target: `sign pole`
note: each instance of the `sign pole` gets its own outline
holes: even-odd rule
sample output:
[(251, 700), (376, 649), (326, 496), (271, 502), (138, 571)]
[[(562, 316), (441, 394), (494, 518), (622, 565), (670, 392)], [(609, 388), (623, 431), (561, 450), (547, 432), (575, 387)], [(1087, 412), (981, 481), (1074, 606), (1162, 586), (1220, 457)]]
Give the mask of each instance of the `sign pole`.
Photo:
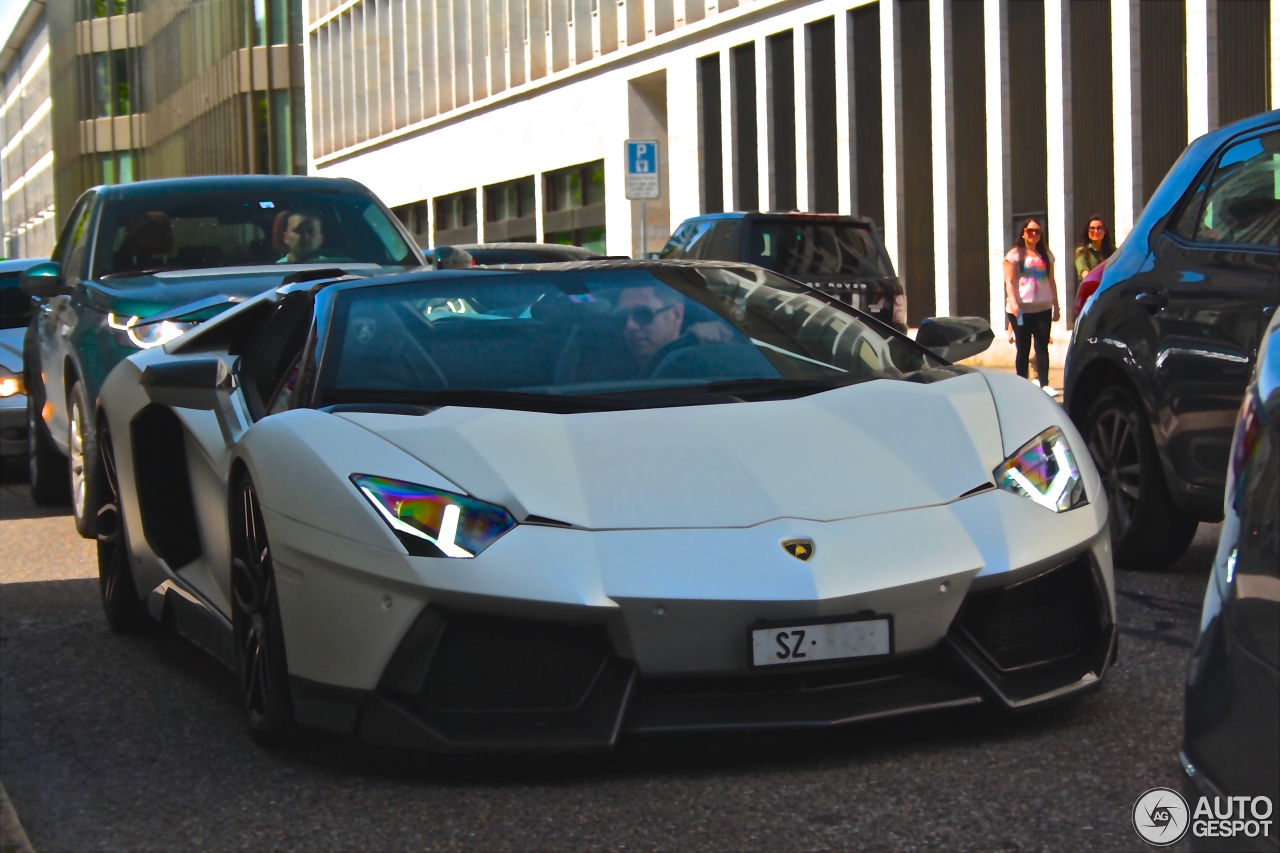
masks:
[(647, 259), (647, 222), (646, 199), (642, 198), (641, 203), (640, 244), (641, 242), (641, 259)]
[(639, 200), (641, 217), (640, 228), (640, 259), (647, 258), (647, 199), (660, 198), (658, 143), (656, 140), (625, 140), (626, 168), (625, 197), (629, 200)]

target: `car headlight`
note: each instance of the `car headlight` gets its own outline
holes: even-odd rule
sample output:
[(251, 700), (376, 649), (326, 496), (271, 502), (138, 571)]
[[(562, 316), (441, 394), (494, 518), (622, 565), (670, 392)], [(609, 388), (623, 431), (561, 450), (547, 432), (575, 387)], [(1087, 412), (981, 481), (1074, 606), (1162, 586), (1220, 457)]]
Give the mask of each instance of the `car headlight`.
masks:
[(371, 475), (353, 474), (350, 479), (392, 529), (410, 554), (417, 556), (446, 557), (467, 559), (477, 555), (516, 525), (516, 521), (504, 508), (457, 494), (411, 483)]
[(20, 394), (25, 394), (25, 390), (21, 376), (12, 372), (5, 368), (0, 367), (0, 398), (8, 398)]
[(107, 322), (118, 342), (141, 349), (147, 349), (163, 345), (198, 324), (190, 322), (165, 321), (139, 325), (143, 318), (136, 316), (128, 316), (110, 313), (107, 318)]
[(1087, 504), (1082, 476), (1063, 432), (1058, 427), (1051, 427), (1033, 438), (1007, 459), (994, 472), (996, 487), (1030, 499), (1039, 505), (1055, 512), (1064, 512)]

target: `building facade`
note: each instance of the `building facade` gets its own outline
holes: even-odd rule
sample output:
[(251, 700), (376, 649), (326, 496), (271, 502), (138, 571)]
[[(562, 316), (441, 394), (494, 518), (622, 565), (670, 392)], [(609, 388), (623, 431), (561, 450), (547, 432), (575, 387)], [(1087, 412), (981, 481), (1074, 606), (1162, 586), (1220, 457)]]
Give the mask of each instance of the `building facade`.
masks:
[[(908, 291), (912, 320), (935, 314), (1002, 315), (1001, 262), (1020, 216), (1043, 217), (1053, 253), (1068, 262), (1086, 216), (1098, 212), (1121, 239), (1187, 141), (1225, 122), (1280, 106), (1280, 0), (646, 0), (305, 0), (305, 35), (310, 165), (316, 174), (358, 178), (394, 206), (424, 245), (517, 238), (572, 242), (627, 256), (657, 250), (680, 220), (703, 212), (746, 209), (856, 212), (876, 219)], [(659, 140), (662, 199), (647, 204), (648, 246), (640, 247), (640, 204), (624, 199), (623, 141), (632, 138)], [(1059, 278), (1074, 279), (1069, 261)]]
[(7, 257), (47, 257), (56, 241), (55, 206), (48, 33), (43, 0), (36, 0), (26, 6), (0, 52), (0, 80), (3, 84), (0, 114), (0, 211), (3, 233), (3, 245), (0, 254)]
[(302, 0), (57, 0), (47, 4), (48, 60), (52, 94), (51, 105), (55, 207), (60, 212), (69, 210), (77, 197), (90, 186), (175, 176), (250, 173), (291, 174), (307, 171), (302, 76)]

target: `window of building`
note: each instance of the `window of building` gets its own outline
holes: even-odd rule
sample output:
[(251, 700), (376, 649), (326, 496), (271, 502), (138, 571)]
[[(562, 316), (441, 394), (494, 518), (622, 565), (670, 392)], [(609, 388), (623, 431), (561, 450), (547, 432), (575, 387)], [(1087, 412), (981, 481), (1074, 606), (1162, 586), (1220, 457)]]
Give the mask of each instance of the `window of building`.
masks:
[(537, 242), (536, 223), (535, 178), (531, 176), (525, 178), (485, 187), (485, 242)]
[(129, 71), (129, 51), (122, 49), (89, 54), (82, 59), (89, 65), (90, 88), (85, 104), (84, 117), (89, 119), (128, 115), (133, 112), (133, 102)]
[(430, 232), (430, 209), (428, 201), (419, 201), (393, 208), (392, 211), (402, 223), (406, 229), (423, 248), (428, 244), (428, 236)]
[(94, 0), (93, 11), (93, 17), (100, 18), (126, 14), (129, 12), (127, 0)]
[(603, 254), (605, 250), (605, 203), (604, 164), (601, 160), (544, 174), (544, 241), (551, 243), (579, 246)]
[(477, 242), (478, 234), (476, 212), (476, 194), (474, 189), (436, 198), (434, 202), (435, 220), (434, 227), (435, 245), (469, 244)]

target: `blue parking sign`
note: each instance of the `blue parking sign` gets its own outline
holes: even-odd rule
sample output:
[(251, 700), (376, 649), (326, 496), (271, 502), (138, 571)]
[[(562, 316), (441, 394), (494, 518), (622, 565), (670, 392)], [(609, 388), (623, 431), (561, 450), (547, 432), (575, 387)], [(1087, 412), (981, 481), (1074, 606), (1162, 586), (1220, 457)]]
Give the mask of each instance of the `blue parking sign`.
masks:
[(647, 199), (660, 197), (658, 142), (654, 140), (627, 140), (625, 144), (626, 164), (626, 198), (631, 199)]

